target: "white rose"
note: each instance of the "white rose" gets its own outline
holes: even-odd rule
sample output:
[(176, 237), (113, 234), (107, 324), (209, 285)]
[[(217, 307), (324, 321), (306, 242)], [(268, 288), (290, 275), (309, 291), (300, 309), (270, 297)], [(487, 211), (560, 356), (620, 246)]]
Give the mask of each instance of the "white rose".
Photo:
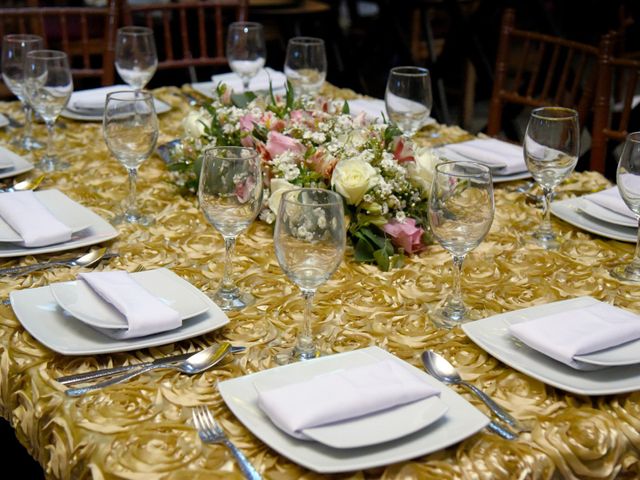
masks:
[(360, 203), (365, 193), (378, 183), (378, 178), (376, 170), (368, 163), (362, 160), (356, 159), (343, 160), (338, 163), (335, 168), (332, 176), (331, 183), (337, 192), (345, 198), (348, 204), (356, 205)]
[(411, 179), (416, 185), (423, 189), (423, 190), (427, 195), (430, 191), (436, 165), (441, 162), (439, 157), (432, 148), (424, 147), (420, 147), (415, 150), (414, 157), (415, 161), (408, 164), (407, 168)]
[(271, 194), (268, 200), (268, 205), (270, 209), (273, 213), (277, 214), (281, 199), (283, 193), (289, 190), (298, 188), (296, 186), (281, 178), (275, 178), (271, 180), (270, 185)]
[(204, 134), (205, 126), (210, 124), (211, 120), (211, 116), (205, 111), (192, 111), (183, 119), (182, 126), (186, 136), (193, 138), (199, 138)]

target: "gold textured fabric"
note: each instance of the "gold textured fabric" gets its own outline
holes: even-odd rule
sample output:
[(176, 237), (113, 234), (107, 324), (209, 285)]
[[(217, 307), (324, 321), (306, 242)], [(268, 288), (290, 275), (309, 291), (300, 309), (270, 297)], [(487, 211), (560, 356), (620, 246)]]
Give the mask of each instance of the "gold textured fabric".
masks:
[[(209, 404), (231, 438), (266, 478), (280, 479), (321, 477), (283, 458), (251, 434), (224, 405), (215, 382), (274, 367), (273, 353), (292, 345), (302, 318), (303, 301), (299, 292), (279, 268), (272, 248), (272, 227), (256, 222), (238, 241), (234, 262), (237, 281), (257, 297), (256, 305), (231, 315), (230, 325), (202, 337), (144, 350), (93, 356), (62, 356), (42, 346), (20, 325), (9, 306), (0, 306), (0, 414), (12, 423), (21, 442), (43, 466), (49, 479), (189, 479), (242, 478), (229, 452), (222, 446), (203, 446), (191, 424), (191, 406)], [(343, 264), (316, 295), (314, 331), (323, 352), (343, 352), (376, 344), (418, 367), (420, 352), (431, 347), (451, 360), (464, 375), (532, 429), (511, 443), (483, 431), (448, 449), (394, 465), (335, 476), (339, 478), (430, 479), (461, 479), (638, 478), (640, 474), (640, 392), (602, 397), (577, 396), (555, 389), (505, 366), (472, 343), (461, 330), (435, 330), (426, 310), (444, 299), (451, 287), (451, 257), (435, 244), (416, 256), (407, 259), (405, 267), (385, 273), (372, 266), (354, 263), (350, 249)], [(631, 258), (634, 246), (594, 236), (554, 219), (554, 224), (566, 241), (557, 253), (526, 247), (521, 239), (540, 222), (540, 209), (514, 190), (514, 183), (496, 185), (496, 216), (490, 234), (465, 262), (463, 289), (468, 304), (489, 315), (587, 294), (640, 312), (640, 290), (611, 279), (608, 269)], [(167, 267), (203, 290), (215, 289), (222, 275), (223, 241), (198, 210), (195, 198), (180, 196), (160, 158), (154, 157), (141, 166), (139, 178), (139, 204), (157, 223), (147, 228), (120, 226), (120, 236), (108, 245), (120, 256), (97, 265), (97, 270)], [(72, 166), (66, 171), (47, 175), (43, 188), (55, 187), (109, 219), (118, 210), (127, 193), (126, 171), (107, 151), (99, 123), (83, 123), (62, 119), (63, 128), (57, 127), (56, 149)], [(246, 352), (205, 373), (192, 376), (164, 370), (79, 398), (68, 398), (54, 377), (143, 361), (168, 354), (187, 351), (221, 339), (249, 347)], [(155, 93), (174, 108), (161, 116), (161, 143), (181, 136), (180, 122), (189, 107), (176, 88), (162, 88)], [(16, 278), (0, 277), (0, 297), (6, 298), (10, 291), (76, 278), (77, 270), (60, 268)], [(600, 174), (575, 172), (558, 190), (561, 197), (600, 190), (609, 184)], [(438, 127), (440, 138), (419, 137), (422, 143), (463, 139), (468, 134), (456, 127)], [(0, 260), (0, 266), (27, 265), (48, 256)], [(1, 103), (0, 110), (21, 119), (18, 103)], [(462, 388), (458, 391), (484, 412), (486, 408)], [(6, 143), (18, 131), (0, 131), (0, 143)], [(38, 138), (46, 137), (43, 125), (35, 126)], [(333, 91), (351, 97), (353, 92)]]

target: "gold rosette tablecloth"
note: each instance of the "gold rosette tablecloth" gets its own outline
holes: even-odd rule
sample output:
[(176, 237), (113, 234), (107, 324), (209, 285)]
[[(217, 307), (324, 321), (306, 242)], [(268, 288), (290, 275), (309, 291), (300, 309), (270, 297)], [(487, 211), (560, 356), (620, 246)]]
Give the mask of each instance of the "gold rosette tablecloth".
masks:
[[(228, 434), (267, 479), (320, 477), (277, 454), (246, 430), (226, 407), (216, 388), (216, 382), (273, 367), (273, 353), (293, 343), (304, 310), (301, 295), (280, 270), (272, 248), (272, 228), (257, 221), (239, 240), (234, 261), (239, 284), (253, 291), (257, 304), (243, 311), (231, 313), (229, 326), (198, 338), (144, 350), (93, 356), (63, 356), (47, 349), (26, 332), (8, 306), (0, 306), (0, 414), (11, 422), (20, 441), (45, 469), (47, 477), (59, 479), (189, 479), (242, 478), (239, 469), (224, 446), (203, 446), (191, 424), (191, 406), (209, 404)], [(466, 379), (482, 388), (532, 430), (512, 443), (483, 431), (448, 449), (408, 461), (366, 471), (343, 474), (335, 478), (508, 479), (584, 478), (588, 479), (640, 478), (640, 393), (584, 398), (553, 388), (505, 366), (473, 344), (461, 330), (435, 330), (430, 322), (426, 308), (442, 301), (451, 288), (451, 256), (436, 244), (419, 255), (407, 259), (405, 267), (384, 273), (373, 266), (355, 263), (350, 250), (338, 272), (318, 292), (315, 304), (315, 333), (324, 352), (343, 352), (376, 344), (418, 367), (420, 352), (431, 347), (453, 361)], [(506, 183), (496, 188), (496, 214), (491, 232), (465, 263), (463, 287), (466, 302), (488, 315), (587, 294), (640, 312), (640, 290), (613, 280), (607, 272), (613, 265), (630, 260), (634, 246), (594, 236), (553, 219), (566, 241), (557, 253), (525, 247), (521, 239), (539, 223), (540, 209)], [(215, 289), (222, 273), (223, 241), (198, 210), (195, 198), (180, 195), (161, 159), (155, 156), (140, 167), (139, 202), (144, 212), (156, 218), (152, 227), (123, 226), (108, 247), (120, 256), (101, 263), (97, 270), (167, 267), (203, 290)], [(47, 175), (43, 188), (57, 188), (107, 218), (120, 209), (128, 188), (125, 169), (107, 152), (99, 123), (80, 123), (65, 119), (57, 131), (56, 148), (71, 165), (70, 170)], [(220, 339), (247, 346), (246, 352), (203, 374), (192, 376), (161, 370), (80, 398), (69, 398), (54, 377), (136, 362), (196, 348)], [(174, 108), (161, 116), (161, 143), (181, 136), (181, 121), (189, 107), (177, 88), (163, 88), (155, 93)], [(5, 299), (11, 291), (75, 278), (77, 270), (59, 268), (18, 278), (0, 278), (0, 296)], [(561, 197), (603, 189), (609, 184), (599, 173), (575, 173), (558, 189)], [(438, 141), (462, 139), (467, 133), (455, 127), (440, 128)], [(2, 103), (0, 110), (20, 119), (18, 103)], [(2, 259), (0, 266), (34, 263), (38, 258)], [(16, 132), (0, 131), (0, 142), (6, 144)], [(480, 409), (487, 411), (475, 398), (462, 390), (458, 391)], [(44, 126), (36, 126), (37, 135), (44, 138)], [(429, 143), (427, 134), (418, 141)]]

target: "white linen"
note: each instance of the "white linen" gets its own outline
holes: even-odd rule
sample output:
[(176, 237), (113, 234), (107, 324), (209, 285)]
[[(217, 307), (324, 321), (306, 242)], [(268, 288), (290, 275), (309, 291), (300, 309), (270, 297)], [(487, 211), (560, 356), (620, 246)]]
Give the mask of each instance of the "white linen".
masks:
[(98, 329), (103, 333), (117, 339), (126, 339), (145, 336), (179, 328), (182, 324), (179, 312), (165, 304), (132, 278), (126, 271), (111, 271), (109, 272), (100, 272), (80, 273), (79, 278), (87, 283), (97, 294), (116, 308), (126, 319), (128, 323), (128, 329), (119, 330), (107, 329)]
[[(274, 91), (284, 89), (286, 84), (286, 77), (284, 73), (266, 67), (259, 72), (255, 77), (251, 79), (249, 89), (252, 91), (258, 91), (269, 90), (270, 82)], [(232, 72), (212, 76), (213, 88), (216, 89), (219, 83), (223, 83), (230, 87), (234, 92), (239, 93), (243, 92), (243, 84), (241, 78), (236, 74)]]
[(131, 87), (127, 85), (113, 85), (115, 86), (110, 86), (73, 92), (73, 93), (69, 102), (69, 109), (82, 112), (83, 111), (89, 113), (100, 113), (104, 111), (107, 94), (118, 91), (132, 91)]
[(588, 306), (572, 309), (541, 317), (532, 320), (511, 324), (508, 329), (511, 334), (532, 348), (548, 356), (579, 370), (595, 369), (592, 365), (587, 365), (573, 359), (575, 355), (587, 354), (615, 346), (640, 338), (640, 316), (605, 303), (597, 303)]
[(0, 193), (0, 216), (21, 236), (25, 247), (38, 247), (61, 243), (70, 240), (73, 230), (56, 218), (36, 197), (33, 191), (12, 192)]
[(439, 394), (438, 390), (393, 361), (387, 360), (372, 364), (333, 372), (315, 377), (309, 380), (269, 390), (263, 390), (254, 384), (258, 392), (258, 405), (280, 429), (297, 438), (308, 439), (301, 430), (357, 417)]
[(363, 112), (368, 119), (377, 120), (383, 121), (383, 115), (386, 115), (386, 108), (384, 100), (376, 99), (356, 99), (348, 101), (349, 109), (351, 115), (355, 116)]
[(615, 186), (592, 194), (586, 195), (583, 198), (602, 207), (634, 220), (637, 218), (636, 214), (630, 210), (622, 198), (619, 191), (618, 187)]
[(21, 163), (21, 157), (17, 154), (12, 151), (0, 146), (0, 169), (13, 168), (16, 164), (16, 162)]
[(500, 167), (499, 175), (509, 175), (526, 171), (527, 169), (524, 158), (523, 147), (495, 139), (475, 139), (469, 141), (447, 145), (441, 148), (444, 153), (452, 151), (468, 160), (473, 160), (491, 167)]

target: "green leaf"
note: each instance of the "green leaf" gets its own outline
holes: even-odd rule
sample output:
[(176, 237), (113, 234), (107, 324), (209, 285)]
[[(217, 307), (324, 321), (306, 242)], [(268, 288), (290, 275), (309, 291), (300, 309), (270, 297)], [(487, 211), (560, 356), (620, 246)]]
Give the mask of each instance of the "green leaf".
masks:
[(250, 92), (246, 92), (235, 94), (235, 93), (231, 95), (231, 100), (234, 106), (238, 108), (244, 108), (252, 101), (258, 97), (254, 93), (249, 91)]
[(289, 111), (293, 108), (294, 104), (294, 93), (293, 88), (289, 80), (287, 80), (286, 91), (286, 105), (287, 111)]
[(370, 229), (365, 227), (360, 230), (363, 235), (372, 242), (372, 244), (381, 249), (385, 248), (387, 241), (384, 237), (376, 234)]
[(390, 265), (390, 257), (385, 249), (379, 249), (381, 250), (376, 250), (373, 254), (376, 262), (379, 267), (382, 271), (389, 271)]
[(370, 262), (375, 261), (374, 253), (374, 249), (372, 247), (366, 240), (359, 239), (355, 246), (354, 257), (356, 261), (363, 262)]
[(168, 165), (168, 169), (171, 171), (182, 172), (184, 172), (188, 171), (191, 167), (190, 163), (184, 162), (177, 162)]
[(348, 102), (345, 100), (342, 107), (342, 114), (350, 114), (350, 108)]

